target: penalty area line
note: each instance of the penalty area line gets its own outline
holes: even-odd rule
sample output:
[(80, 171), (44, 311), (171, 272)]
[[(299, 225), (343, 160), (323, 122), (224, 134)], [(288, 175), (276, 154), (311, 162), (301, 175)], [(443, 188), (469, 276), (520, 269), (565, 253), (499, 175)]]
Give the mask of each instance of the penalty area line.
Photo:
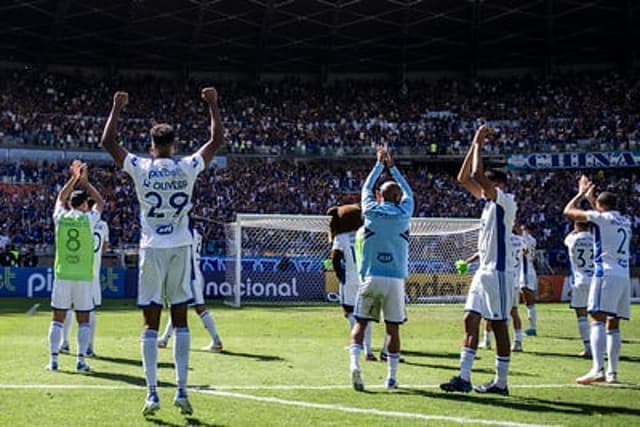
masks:
[(422, 420), (429, 421), (446, 421), (455, 422), (461, 424), (476, 424), (511, 427), (549, 427), (554, 425), (520, 423), (516, 422), (496, 420), (478, 419), (463, 417), (456, 417), (441, 415), (431, 415), (418, 413), (391, 411), (385, 411), (373, 408), (367, 409), (347, 406), (336, 404), (325, 404), (294, 400), (290, 400), (273, 397), (265, 397), (220, 390), (194, 390), (195, 392), (225, 397), (291, 406), (295, 406), (305, 408), (329, 410), (350, 413), (385, 417), (392, 418), (401, 418)]

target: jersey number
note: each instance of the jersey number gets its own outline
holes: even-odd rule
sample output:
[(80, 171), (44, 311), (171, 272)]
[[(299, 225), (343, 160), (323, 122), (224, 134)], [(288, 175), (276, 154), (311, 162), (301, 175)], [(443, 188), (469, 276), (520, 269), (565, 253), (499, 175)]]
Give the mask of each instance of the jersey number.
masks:
[(94, 253), (98, 253), (100, 251), (102, 244), (102, 237), (100, 233), (96, 232), (94, 232)]
[(70, 228), (67, 232), (67, 238), (65, 244), (66, 248), (71, 252), (75, 252), (81, 249), (81, 243), (79, 237), (80, 233), (78, 229), (74, 228)]
[(626, 241), (628, 236), (626, 230), (623, 228), (618, 228), (617, 232), (622, 234), (622, 239), (618, 248), (617, 253), (622, 255), (626, 255), (625, 246)]
[[(587, 261), (584, 256), (585, 254), (585, 249), (577, 249), (578, 254), (577, 259), (578, 259), (578, 263), (577, 267), (579, 268), (583, 268), (587, 265)], [(593, 251), (591, 248), (589, 251), (589, 262), (592, 263), (593, 261)]]
[[(151, 218), (164, 218), (165, 214), (160, 212), (156, 212), (156, 210), (161, 208), (163, 204), (163, 198), (158, 192), (149, 192), (144, 195), (144, 198), (150, 200), (152, 205), (148, 212), (147, 216)], [(189, 195), (183, 192), (179, 192), (172, 194), (169, 198), (168, 203), (175, 211), (173, 215), (174, 217), (178, 217), (189, 201)]]

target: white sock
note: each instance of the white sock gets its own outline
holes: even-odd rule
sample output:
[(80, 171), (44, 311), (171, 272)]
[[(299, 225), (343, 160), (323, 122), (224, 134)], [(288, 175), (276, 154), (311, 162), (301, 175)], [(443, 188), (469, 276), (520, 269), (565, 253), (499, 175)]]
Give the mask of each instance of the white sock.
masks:
[(364, 339), (363, 343), (365, 352), (366, 355), (373, 354), (372, 347), (371, 349), (372, 333), (372, 322), (368, 322), (368, 323), (365, 329), (364, 335)]
[(63, 343), (70, 344), (70, 337), (73, 320), (74, 314), (74, 310), (67, 310), (65, 316), (62, 332), (60, 345), (65, 344)]
[(510, 358), (506, 357), (496, 356), (495, 363), (496, 369), (496, 373), (495, 382), (497, 386), (503, 388), (507, 386), (507, 380), (509, 368)]
[(352, 331), (356, 323), (356, 320), (353, 314), (354, 313), (350, 313), (346, 315), (346, 319), (349, 325), (349, 331)]
[(616, 373), (620, 356), (621, 346), (621, 338), (620, 329), (610, 330), (606, 332), (606, 344), (608, 359), (608, 373)]
[(534, 330), (538, 328), (536, 328), (537, 320), (537, 316), (536, 307), (537, 306), (533, 305), (527, 307), (528, 315), (529, 327)]
[(48, 338), (49, 340), (49, 346), (51, 358), (51, 362), (57, 362), (60, 345), (62, 335), (63, 323), (55, 321), (51, 321)]
[(593, 362), (593, 371), (596, 372), (603, 370), (604, 364), (604, 356), (606, 343), (604, 322), (594, 321), (591, 325), (591, 346)]
[(206, 310), (199, 315), (205, 328), (208, 332), (211, 337), (212, 341), (217, 341), (217, 335), (218, 335), (214, 319), (212, 315)]
[(515, 341), (517, 341), (522, 342), (523, 338), (522, 333), (522, 329), (516, 329), (515, 331), (514, 329), (515, 337)]
[(143, 332), (141, 339), (141, 347), (143, 367), (147, 386), (150, 392), (157, 387), (157, 361), (158, 357), (157, 336), (157, 331), (155, 330), (148, 329)]
[(159, 340), (167, 342), (171, 337), (173, 332), (173, 328), (172, 324), (171, 317), (169, 314), (168, 317), (166, 325), (163, 333)]
[(84, 357), (86, 353), (91, 333), (90, 323), (78, 323), (77, 340), (77, 355), (78, 361), (84, 361)]
[(590, 336), (589, 325), (588, 320), (586, 316), (582, 316), (577, 318), (578, 328), (581, 338), (584, 344), (584, 348), (586, 352), (591, 352), (590, 343)]
[(360, 370), (360, 365), (359, 360), (361, 351), (363, 350), (363, 346), (359, 344), (351, 344), (350, 347), (350, 370), (352, 371), (356, 370)]
[(463, 347), (460, 354), (460, 372), (459, 376), (466, 381), (470, 381), (471, 375), (471, 370), (475, 359), (476, 351), (472, 349), (467, 347)]
[(94, 339), (96, 327), (96, 311), (94, 310), (90, 312), (89, 316), (90, 333), (89, 337), (88, 346), (88, 350), (89, 348), (93, 350)]
[(390, 353), (389, 352), (387, 361), (388, 373), (388, 378), (392, 379), (396, 379), (396, 376), (399, 362), (400, 358), (400, 353)]
[(484, 334), (484, 344), (487, 346), (491, 346), (492, 336), (493, 335), (492, 331), (489, 331), (485, 329)]
[(183, 328), (175, 328), (175, 341), (173, 349), (173, 353), (176, 371), (176, 379), (177, 387), (180, 389), (186, 390), (187, 385), (189, 361), (190, 341), (190, 335), (189, 328), (185, 327)]

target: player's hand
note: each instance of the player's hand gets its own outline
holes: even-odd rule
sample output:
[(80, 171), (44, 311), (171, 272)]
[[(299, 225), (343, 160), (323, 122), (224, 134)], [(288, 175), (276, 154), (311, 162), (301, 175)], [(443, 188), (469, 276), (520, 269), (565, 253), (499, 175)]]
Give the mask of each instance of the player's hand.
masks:
[(88, 166), (87, 164), (83, 162), (80, 166), (80, 172), (79, 181), (83, 184), (89, 183), (88, 182)]
[(218, 101), (218, 96), (217, 91), (215, 88), (211, 87), (207, 87), (202, 89), (201, 94), (202, 99), (208, 103), (210, 105), (216, 105)]
[(72, 162), (72, 163), (70, 167), (71, 174), (74, 179), (79, 180), (81, 176), (82, 171), (81, 170), (83, 164), (84, 163), (77, 159)]
[(395, 166), (395, 161), (392, 155), (390, 150), (387, 150), (386, 156), (385, 159), (385, 163), (388, 168), (391, 168)]
[(114, 94), (113, 101), (113, 108), (117, 111), (119, 112), (123, 110), (126, 105), (127, 105), (129, 100), (128, 93), (123, 91), (119, 91)]
[(384, 164), (387, 156), (387, 151), (383, 146), (379, 146), (377, 149), (377, 153), (376, 158), (377, 156), (377, 161)]
[(481, 145), (485, 142), (485, 139), (488, 134), (489, 130), (488, 126), (485, 124), (481, 124), (483, 125), (479, 126), (475, 134), (474, 138), (473, 143)]
[(578, 190), (580, 194), (585, 195), (586, 195), (588, 191), (592, 191), (595, 187), (593, 183), (591, 181), (586, 175), (582, 175), (579, 180), (578, 185)]

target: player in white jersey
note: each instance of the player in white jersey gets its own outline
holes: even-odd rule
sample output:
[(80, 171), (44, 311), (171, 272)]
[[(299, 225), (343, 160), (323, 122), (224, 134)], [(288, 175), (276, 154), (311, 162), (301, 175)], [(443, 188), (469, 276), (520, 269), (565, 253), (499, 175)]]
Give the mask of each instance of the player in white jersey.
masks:
[[(93, 274), (92, 231), (99, 219), (104, 205), (103, 199), (88, 179), (87, 165), (77, 160), (71, 164), (72, 176), (58, 194), (53, 217), (55, 226), (56, 244), (55, 275), (51, 298), (52, 318), (49, 334), (49, 345), (51, 357), (47, 369), (54, 371), (58, 370), (58, 357), (64, 320), (67, 312), (74, 310), (79, 325), (77, 335), (77, 355), (76, 370), (83, 372), (91, 371), (85, 359), (90, 334), (89, 313), (94, 309), (92, 284)], [(88, 196), (93, 197), (96, 203), (93, 209), (89, 209)], [(84, 187), (86, 191), (73, 189), (78, 184)]]
[[(90, 334), (88, 347), (85, 356), (90, 357), (95, 357), (94, 346), (94, 342), (96, 323), (96, 313), (98, 308), (101, 307), (102, 296), (102, 292), (100, 280), (100, 273), (102, 262), (102, 254), (108, 249), (109, 235), (109, 229), (107, 224), (104, 220), (100, 219), (94, 227), (93, 233), (94, 245), (93, 249), (94, 253), (94, 264), (93, 293), (94, 308), (90, 313)], [(60, 346), (60, 353), (69, 353), (69, 348), (70, 336), (73, 319), (73, 313), (70, 309), (66, 315), (63, 328), (63, 339)], [(91, 210), (95, 204), (94, 199), (89, 199), (88, 203)]]
[(218, 97), (215, 88), (204, 88), (201, 94), (209, 109), (211, 138), (195, 154), (178, 159), (174, 157), (176, 149), (174, 128), (167, 124), (157, 124), (150, 129), (152, 159), (143, 158), (130, 153), (116, 141), (118, 117), (128, 102), (128, 93), (118, 91), (114, 96), (113, 105), (100, 142), (113, 158), (116, 164), (133, 178), (140, 207), (141, 236), (139, 258), (139, 278), (137, 304), (142, 308), (145, 326), (142, 336), (142, 357), (147, 389), (147, 394), (142, 412), (144, 416), (153, 414), (160, 408), (157, 390), (157, 359), (158, 355), (157, 338), (163, 302), (171, 304), (171, 316), (175, 331), (174, 359), (176, 368), (177, 386), (174, 402), (182, 414), (191, 414), (193, 410), (187, 396), (187, 382), (189, 361), (190, 337), (187, 320), (188, 303), (193, 300), (191, 285), (191, 247), (193, 240), (189, 227), (189, 215), (193, 188), (197, 175), (205, 170), (224, 141), (224, 134), (218, 106)]
[(523, 296), (527, 309), (529, 327), (525, 332), (527, 336), (537, 336), (537, 316), (536, 303), (536, 294), (538, 286), (538, 281), (534, 263), (536, 247), (536, 239), (531, 235), (526, 227), (522, 224), (521, 228), (522, 250), (522, 258), (520, 274), (520, 290)]
[[(594, 185), (584, 174), (579, 181), (578, 194), (565, 206), (564, 215), (574, 221), (589, 222), (593, 225), (594, 245), (594, 274), (589, 292), (588, 309), (592, 319), (590, 336), (593, 367), (586, 375), (577, 378), (577, 383), (584, 384), (606, 381), (610, 383), (616, 383), (618, 366), (622, 341), (619, 326), (619, 319), (630, 319), (630, 272), (629, 267), (631, 231), (631, 221), (617, 210), (617, 196), (609, 192), (602, 192), (596, 198)], [(586, 197), (594, 210), (582, 210), (576, 206), (581, 197)], [(604, 370), (604, 359), (605, 347), (608, 357), (608, 368), (605, 376)]]
[[(223, 348), (223, 343), (218, 333), (215, 320), (212, 314), (206, 308), (204, 298), (204, 289), (205, 283), (203, 274), (200, 265), (203, 237), (196, 229), (193, 229), (193, 241), (191, 255), (192, 263), (193, 281), (192, 285), (194, 296), (194, 301), (192, 305), (195, 311), (200, 318), (211, 339), (210, 344), (204, 347), (203, 350), (218, 352), (222, 352)], [(166, 348), (173, 332), (173, 325), (170, 317), (168, 317), (164, 332), (158, 340), (158, 348)]]
[(592, 359), (588, 319), (587, 314), (588, 297), (591, 283), (594, 271), (593, 258), (594, 241), (592, 233), (590, 233), (586, 222), (575, 221), (573, 230), (565, 238), (564, 243), (568, 250), (571, 270), (570, 278), (571, 296), (570, 308), (574, 309), (576, 313), (579, 333), (584, 345), (584, 349), (579, 355), (584, 358)]
[(502, 171), (490, 170), (485, 174), (482, 156), (483, 145), (487, 134), (487, 128), (483, 125), (478, 129), (458, 175), (459, 182), (477, 199), (484, 201), (478, 244), (479, 260), (479, 267), (473, 278), (465, 306), (464, 324), (465, 328), (460, 360), (460, 373), (448, 382), (440, 385), (441, 389), (448, 392), (471, 392), (471, 372), (478, 345), (479, 325), (482, 318), (490, 321), (496, 340), (496, 377), (491, 382), (474, 388), (476, 392), (508, 395), (507, 379), (510, 359), (510, 343), (507, 322), (511, 308), (513, 287), (511, 235), (516, 212), (516, 204), (512, 195), (504, 192), (507, 177)]
[[(353, 329), (356, 322), (354, 315), (354, 308), (358, 289), (360, 282), (356, 260), (355, 245), (356, 231), (363, 225), (362, 212), (359, 205), (332, 206), (326, 213), (330, 216), (329, 225), (329, 239), (332, 246), (330, 257), (332, 267), (340, 285), (340, 302), (343, 309), (343, 313), (349, 325), (349, 332)], [(372, 326), (370, 322), (366, 328), (363, 343), (367, 361), (377, 361), (371, 347), (371, 334)]]

